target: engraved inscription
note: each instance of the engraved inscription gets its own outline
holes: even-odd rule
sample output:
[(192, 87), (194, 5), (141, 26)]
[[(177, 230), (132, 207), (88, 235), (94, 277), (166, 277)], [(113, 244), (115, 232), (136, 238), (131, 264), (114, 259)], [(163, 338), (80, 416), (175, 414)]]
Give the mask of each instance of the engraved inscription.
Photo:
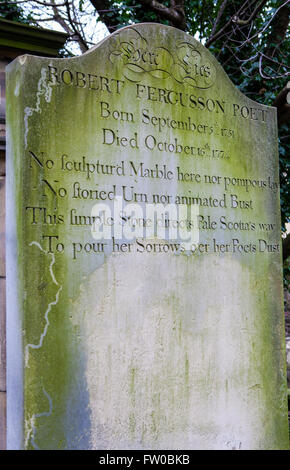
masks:
[(182, 41), (177, 43), (175, 52), (169, 51), (166, 47), (162, 46), (152, 49), (145, 38), (136, 30), (133, 28), (125, 32), (126, 38), (124, 38), (124, 31), (121, 36), (115, 34), (113, 42), (113, 47), (109, 57), (112, 64), (123, 66), (123, 74), (126, 79), (133, 82), (140, 82), (144, 76), (148, 74), (152, 77), (165, 80), (171, 78), (177, 82), (193, 88), (207, 89), (213, 85), (215, 78), (215, 67), (208, 60), (204, 60), (202, 54), (198, 51), (196, 47), (189, 42)]

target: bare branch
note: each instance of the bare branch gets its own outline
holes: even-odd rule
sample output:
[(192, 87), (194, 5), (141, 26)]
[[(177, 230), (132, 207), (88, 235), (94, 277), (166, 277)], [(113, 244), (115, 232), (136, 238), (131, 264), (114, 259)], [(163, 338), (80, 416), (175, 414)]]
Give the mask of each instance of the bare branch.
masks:
[[(268, 28), (272, 22), (276, 22), (276, 17), (281, 15), (281, 11), (284, 7), (288, 5), (290, 0), (286, 0), (286, 2), (279, 7), (271, 17), (264, 27), (248, 39), (251, 41), (257, 37), (265, 32)], [(275, 39), (275, 36), (272, 38)], [(288, 23), (287, 21), (287, 25), (288, 27)], [(287, 32), (287, 28), (286, 26), (286, 30)], [(280, 37), (279, 33), (278, 36), (279, 37)], [(269, 39), (268, 37), (268, 41), (269, 43)]]
[(55, 4), (54, 0), (51, 0), (53, 5), (53, 10), (55, 21), (59, 23), (63, 28), (66, 32), (72, 36), (74, 32), (72, 28), (68, 26), (68, 25), (59, 12), (59, 11), (56, 4)]
[(109, 11), (113, 13), (111, 6), (110, 0), (89, 0), (98, 13), (101, 20), (106, 26), (111, 33), (118, 27), (119, 23), (117, 12), (111, 16), (109, 17), (105, 14)]
[[(58, 7), (65, 6), (67, 2), (66, 2), (55, 4), (48, 1), (49, 2), (38, 0), (34, 0), (32, 1), (40, 5), (48, 7), (54, 7), (54, 6)], [(15, 2), (13, 3), (17, 3), (19, 2)], [(24, 3), (26, 3), (25, 1)]]
[(250, 16), (246, 21), (247, 22), (241, 23), (242, 19), (238, 16), (242, 14), (244, 14), (247, 8), (257, 2), (253, 1), (249, 6), (247, 1), (243, 3), (243, 4), (239, 9), (218, 32), (214, 35), (212, 35), (206, 43), (205, 46), (208, 47), (214, 42), (218, 39), (222, 39), (220, 38), (225, 34), (229, 26), (234, 24), (241, 25), (246, 25), (248, 24), (255, 19), (259, 12), (262, 8), (266, 2), (265, 0), (262, 0), (259, 4), (254, 10)]
[(228, 0), (224, 0), (219, 10), (215, 21), (212, 29), (210, 39), (214, 36), (217, 29), (217, 25), (218, 25), (220, 21), (225, 9), (228, 2)]
[[(66, 9), (68, 17), (69, 22), (74, 32), (80, 47), (80, 48), (83, 54), (85, 52), (88, 50), (88, 47), (83, 38), (79, 30), (78, 31), (78, 27), (71, 15), (70, 4), (68, 0), (66, 3)], [(73, 11), (74, 13), (74, 9), (72, 9)]]
[(245, 7), (247, 3), (246, 1), (240, 8), (236, 14), (231, 17), (228, 21), (214, 36), (210, 37), (208, 41), (206, 42), (205, 46), (208, 47), (216, 40), (220, 38), (226, 30), (233, 22), (233, 17), (238, 16)]
[(250, 16), (247, 20), (243, 20), (236, 16), (233, 17), (233, 22), (234, 22), (240, 25), (246, 25), (252, 22), (255, 18), (259, 12), (263, 7), (266, 4), (267, 0), (262, 0), (260, 4), (256, 7)]
[(162, 19), (166, 19), (170, 21), (173, 25), (180, 29), (185, 30), (186, 26), (185, 16), (184, 11), (184, 4), (181, 0), (171, 8), (169, 8), (155, 0), (140, 0), (140, 3), (149, 8), (159, 15)]

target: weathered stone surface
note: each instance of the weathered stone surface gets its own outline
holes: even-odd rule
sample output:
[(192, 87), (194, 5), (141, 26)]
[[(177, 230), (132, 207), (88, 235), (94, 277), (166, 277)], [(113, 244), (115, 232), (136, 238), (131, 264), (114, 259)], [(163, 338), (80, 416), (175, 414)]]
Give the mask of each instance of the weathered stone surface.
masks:
[[(276, 111), (249, 100), (235, 88), (213, 56), (193, 38), (170, 27), (148, 24), (121, 29), (83, 56), (71, 59), (49, 59), (23, 56), (8, 66), (8, 330), (8, 448), (73, 449), (285, 449), (288, 445), (282, 289)], [(132, 225), (155, 225), (149, 211), (168, 202), (166, 219), (172, 230), (187, 223), (192, 239), (187, 245), (181, 233), (159, 236), (129, 231)], [(176, 217), (174, 211), (192, 207), (192, 221), (188, 214)], [(96, 239), (101, 225), (105, 240)], [(158, 226), (164, 224), (164, 214), (159, 213)], [(91, 229), (92, 216), (96, 216), (93, 233)], [(123, 227), (127, 233), (116, 233)]]

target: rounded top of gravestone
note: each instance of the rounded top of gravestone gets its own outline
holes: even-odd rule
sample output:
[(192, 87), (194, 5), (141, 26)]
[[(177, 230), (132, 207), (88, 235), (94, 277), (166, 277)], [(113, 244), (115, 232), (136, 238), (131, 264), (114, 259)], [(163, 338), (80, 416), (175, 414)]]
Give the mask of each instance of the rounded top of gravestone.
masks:
[(137, 23), (120, 29), (106, 37), (95, 46), (81, 56), (75, 57), (69, 60), (91, 59), (101, 53), (101, 65), (98, 61), (98, 68), (102, 67), (107, 68), (106, 64), (120, 70), (124, 79), (139, 84), (145, 77), (178, 85), (185, 86), (189, 92), (193, 90), (207, 90), (216, 88), (217, 93), (221, 91), (221, 86), (230, 85), (229, 92), (234, 89), (241, 98), (241, 95), (249, 101), (267, 109), (270, 107), (257, 103), (244, 95), (240, 91), (233, 83), (217, 60), (206, 47), (190, 35), (176, 28), (157, 23)]

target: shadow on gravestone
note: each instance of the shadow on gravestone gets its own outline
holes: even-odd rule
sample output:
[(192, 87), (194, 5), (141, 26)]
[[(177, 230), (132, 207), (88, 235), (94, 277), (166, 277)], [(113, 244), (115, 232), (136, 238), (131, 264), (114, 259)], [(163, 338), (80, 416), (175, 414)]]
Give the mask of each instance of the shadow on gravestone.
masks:
[(69, 60), (22, 56), (7, 67), (8, 174), (7, 241), (8, 263), (8, 449), (287, 449), (288, 445), (286, 370), (285, 366), (276, 110), (251, 101), (236, 89), (214, 57), (193, 38), (177, 29), (157, 24), (140, 24), (119, 30), (84, 55)]

